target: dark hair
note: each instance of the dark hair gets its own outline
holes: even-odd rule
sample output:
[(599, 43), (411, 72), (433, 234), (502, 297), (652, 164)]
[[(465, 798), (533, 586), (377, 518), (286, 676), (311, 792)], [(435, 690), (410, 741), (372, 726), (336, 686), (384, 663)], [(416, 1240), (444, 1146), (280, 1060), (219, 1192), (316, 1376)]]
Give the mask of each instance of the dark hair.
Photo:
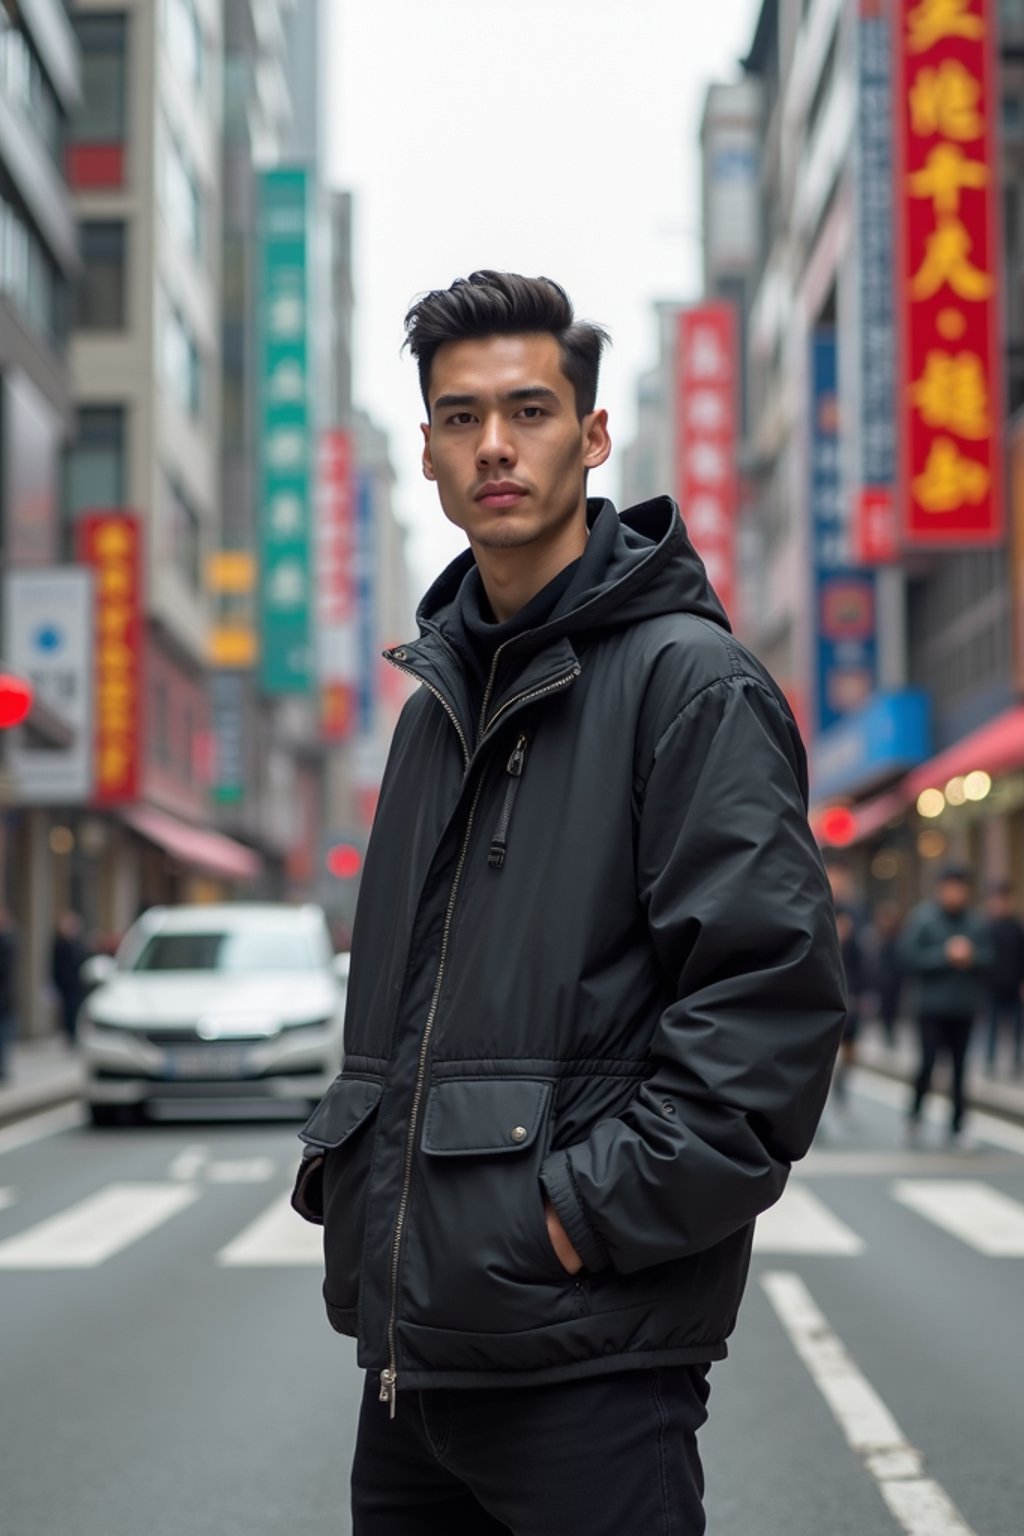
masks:
[(546, 277), (531, 278), (492, 270), (481, 270), (455, 280), (449, 288), (434, 290), (421, 296), (405, 315), (406, 344), (417, 362), (422, 395), (429, 415), (428, 387), (433, 359), (440, 346), (450, 341), (516, 334), (551, 333), (560, 345), (562, 371), (574, 388), (577, 413), (580, 419), (595, 409), (601, 354), (610, 336), (601, 326), (575, 320), (573, 306), (563, 287)]
[(969, 887), (971, 883), (971, 871), (965, 866), (951, 863), (940, 870), (937, 879), (937, 884), (958, 883)]

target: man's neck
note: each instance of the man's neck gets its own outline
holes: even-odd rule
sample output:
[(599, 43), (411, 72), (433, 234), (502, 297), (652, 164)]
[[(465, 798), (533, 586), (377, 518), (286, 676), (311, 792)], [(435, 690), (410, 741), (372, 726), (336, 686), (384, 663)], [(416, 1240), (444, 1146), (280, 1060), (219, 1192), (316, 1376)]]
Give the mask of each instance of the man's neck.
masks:
[(497, 622), (502, 623), (513, 617), (568, 565), (582, 555), (587, 543), (587, 530), (585, 518), (574, 519), (549, 545), (539, 543), (508, 549), (474, 547), (474, 554), (489, 604)]

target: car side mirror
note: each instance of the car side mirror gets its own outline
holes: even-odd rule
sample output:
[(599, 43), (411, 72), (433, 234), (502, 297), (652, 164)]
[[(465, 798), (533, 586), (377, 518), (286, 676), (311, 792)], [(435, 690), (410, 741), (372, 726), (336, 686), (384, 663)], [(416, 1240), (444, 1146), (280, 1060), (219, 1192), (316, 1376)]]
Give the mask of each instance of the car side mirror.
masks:
[(98, 954), (90, 957), (82, 963), (79, 974), (82, 981), (87, 988), (95, 988), (106, 982), (117, 971), (116, 962), (113, 957), (103, 954)]
[(332, 956), (331, 967), (336, 979), (339, 983), (346, 984), (348, 980), (350, 967), (350, 955), (348, 951), (342, 951)]

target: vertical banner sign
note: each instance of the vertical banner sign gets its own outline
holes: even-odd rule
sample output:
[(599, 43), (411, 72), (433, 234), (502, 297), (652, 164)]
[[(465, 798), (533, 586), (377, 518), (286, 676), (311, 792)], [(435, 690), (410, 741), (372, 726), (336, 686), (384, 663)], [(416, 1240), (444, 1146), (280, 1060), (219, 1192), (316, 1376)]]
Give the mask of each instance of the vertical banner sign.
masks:
[(875, 573), (853, 568), (850, 563), (848, 529), (844, 511), (840, 469), (836, 342), (832, 330), (821, 330), (813, 336), (811, 369), (810, 496), (812, 540), (812, 588), (816, 634), (816, 678), (812, 727), (816, 736), (865, 703), (875, 688), (877, 671)]
[(899, 550), (893, 493), (895, 470), (893, 287), (891, 111), (891, 31), (887, 8), (898, 0), (861, 0), (858, 21), (858, 108), (856, 171), (859, 323), (854, 341), (857, 348), (857, 429), (852, 531), (854, 560), (859, 564), (870, 565), (894, 562)]
[(260, 582), (262, 686), (267, 694), (306, 693), (312, 684), (311, 559), (311, 408), (310, 395), (308, 201), (307, 172), (301, 168), (277, 168), (260, 174), (260, 289), (257, 330), (260, 379)]
[(112, 512), (87, 514), (78, 523), (79, 560), (94, 571), (95, 615), (94, 644), (94, 804), (107, 805), (136, 800), (140, 794), (143, 696), (141, 594), (141, 538), (139, 520), (130, 513)]
[(728, 614), (733, 615), (736, 595), (736, 523), (738, 488), (736, 458), (736, 394), (737, 384), (735, 318), (731, 304), (711, 303), (684, 309), (678, 316), (675, 405), (677, 466), (676, 477), (680, 507), (690, 537)]
[(211, 794), (217, 804), (238, 804), (243, 800), (245, 783), (245, 687), (242, 674), (222, 671), (211, 673), (207, 683), (211, 715), (212, 755)]
[(365, 737), (374, 734), (377, 722), (377, 665), (379, 649), (377, 641), (377, 619), (375, 599), (376, 560), (375, 507), (375, 481), (372, 472), (362, 469), (356, 475), (355, 578), (357, 675), (358, 681), (357, 713), (359, 734)]
[(909, 547), (987, 545), (1003, 536), (1002, 371), (998, 320), (1000, 263), (998, 226), (999, 169), (994, 140), (998, 101), (995, 64), (996, 0), (896, 0), (894, 11), (897, 228), (897, 312), (900, 347), (897, 413), (901, 458), (899, 486), (904, 542)]
[(324, 741), (338, 742), (347, 739), (354, 730), (356, 707), (356, 650), (354, 568), (354, 493), (351, 434), (334, 429), (322, 434), (318, 443), (316, 500), (317, 514), (317, 636), (321, 731)]

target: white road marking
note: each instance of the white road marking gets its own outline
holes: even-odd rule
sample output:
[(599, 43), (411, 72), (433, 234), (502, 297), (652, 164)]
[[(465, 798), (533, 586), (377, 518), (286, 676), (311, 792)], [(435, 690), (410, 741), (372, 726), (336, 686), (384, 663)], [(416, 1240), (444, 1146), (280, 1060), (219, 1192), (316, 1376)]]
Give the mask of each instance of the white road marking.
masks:
[(266, 1182), (273, 1177), (276, 1167), (274, 1160), (268, 1157), (253, 1157), (248, 1159), (226, 1160), (211, 1163), (206, 1170), (206, 1176), (209, 1182), (219, 1184), (237, 1184)]
[(277, 1199), (254, 1221), (217, 1254), (217, 1262), (224, 1266), (249, 1267), (269, 1267), (305, 1265), (323, 1267), (322, 1229), (303, 1220), (290, 1206), (290, 1194), (284, 1194)]
[(13, 1151), (69, 1129), (83, 1125), (85, 1121), (85, 1112), (82, 1104), (70, 1104), (36, 1114), (22, 1120), (0, 1131), (0, 1154)]
[(792, 1178), (799, 1180), (838, 1176), (845, 1177), (879, 1176), (893, 1178), (923, 1174), (946, 1174), (950, 1176), (962, 1176), (967, 1165), (972, 1173), (1020, 1173), (1020, 1162), (1011, 1155), (994, 1150), (978, 1151), (965, 1162), (965, 1154), (926, 1150), (914, 1151), (848, 1151), (814, 1149), (792, 1171)]
[[(877, 1074), (869, 1068), (859, 1067), (852, 1070), (850, 1081), (854, 1091), (878, 1103), (901, 1110), (905, 1114), (909, 1104), (911, 1090), (908, 1084)], [(987, 1113), (971, 1108), (968, 1128), (976, 1138), (1017, 1154), (1024, 1155), (1024, 1128)], [(949, 1114), (948, 1103), (932, 1094), (924, 1107), (924, 1118), (930, 1124), (948, 1128)]]
[(840, 1338), (831, 1329), (800, 1277), (794, 1273), (773, 1271), (762, 1276), (761, 1283), (781, 1323), (819, 1391), (825, 1399), (851, 1448), (863, 1458), (865, 1468), (873, 1478), (893, 1516), (908, 1536), (976, 1536), (939, 1482), (923, 1475), (923, 1455), (910, 1445), (885, 1403), (848, 1354)]
[(15, 1189), (8, 1187), (0, 1187), (0, 1209), (4, 1209), (14, 1203), (16, 1196)]
[(755, 1228), (754, 1251), (764, 1254), (855, 1255), (863, 1252), (864, 1242), (844, 1223), (809, 1188), (791, 1183), (777, 1204), (759, 1217)]
[(198, 1190), (183, 1184), (152, 1183), (112, 1184), (20, 1234), (0, 1243), (0, 1270), (49, 1269), (75, 1269), (95, 1267), (162, 1224), (197, 1198)]
[(168, 1171), (171, 1178), (185, 1182), (193, 1182), (208, 1164), (210, 1156), (210, 1148), (202, 1144), (188, 1144), (172, 1160)]
[(894, 1198), (977, 1251), (988, 1256), (1024, 1257), (1024, 1205), (1000, 1191), (980, 1181), (964, 1179), (954, 1180), (901, 1180), (892, 1187)]

